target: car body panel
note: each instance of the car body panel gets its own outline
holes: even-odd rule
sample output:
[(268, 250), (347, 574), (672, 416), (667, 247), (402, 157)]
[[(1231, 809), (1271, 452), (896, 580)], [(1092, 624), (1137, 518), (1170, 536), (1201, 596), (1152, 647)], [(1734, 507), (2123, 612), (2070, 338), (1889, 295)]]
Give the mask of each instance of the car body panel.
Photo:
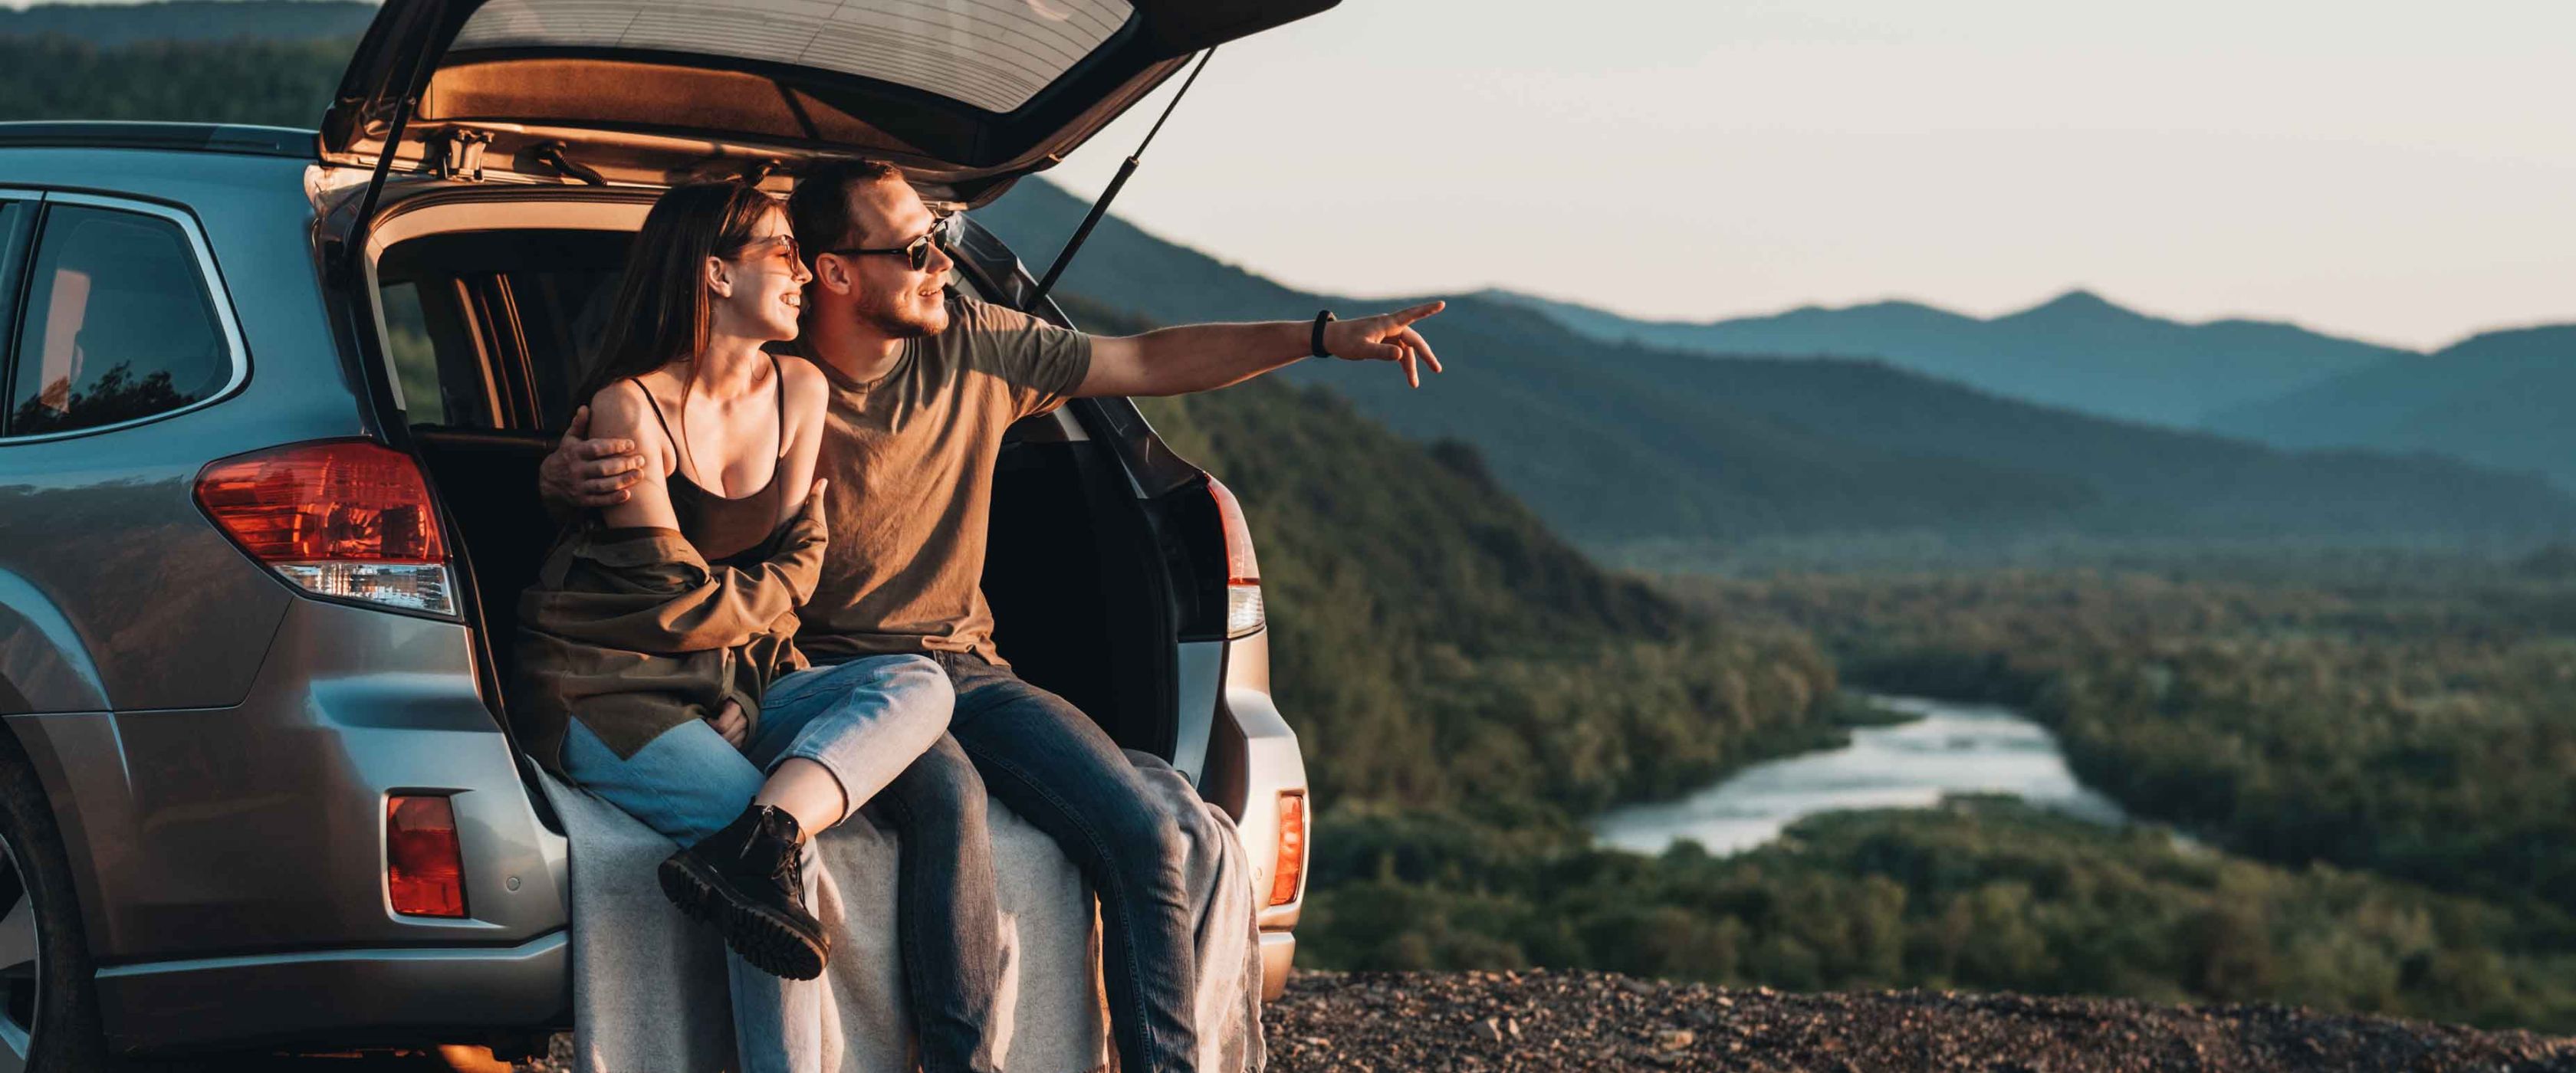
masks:
[[(0, 618), (0, 646), (44, 653), (37, 661), (90, 670), (107, 707), (130, 710), (216, 706), (240, 702), (291, 596), (280, 580), (245, 558), (197, 508), (192, 491), (202, 459), (170, 451), (168, 441), (198, 441), (200, 425), (223, 423), (218, 408), (129, 431), (138, 450), (100, 448), (101, 439), (0, 446), (0, 578), (0, 598), (18, 595)], [(5, 671), (26, 703), (18, 712), (77, 710), (99, 706), (83, 689), (46, 688), (61, 675), (30, 675), (23, 683), (14, 665)], [(71, 627), (67, 638), (41, 626), (57, 619)]]
[(1203, 785), (1210, 739), (1223, 678), (1226, 647), (1223, 642), (1189, 641), (1180, 643), (1177, 679), (1178, 694), (1176, 740), (1172, 764), (1196, 785)]
[(557, 930), (509, 948), (399, 948), (338, 950), (189, 960), (113, 967), (100, 971), (96, 984), (111, 1051), (130, 1052), (325, 1038), (405, 1041), (449, 1035), (489, 1038), (496, 1028), (542, 1034), (569, 1019), (569, 930)]
[[(457, 623), (298, 599), (285, 616), (257, 683), (242, 703), (228, 708), (17, 717), (8, 722), (37, 764), (66, 840), (93, 956), (101, 965), (289, 950), (445, 944), (509, 947), (566, 924), (562, 838), (537, 822), (509, 743), (493, 723), (476, 688), (466, 629)], [(398, 916), (386, 900), (383, 847), (384, 797), (395, 792), (450, 795), (465, 859), (465, 920)]]
[[(1308, 785), (1298, 738), (1277, 707), (1268, 689), (1268, 633), (1266, 628), (1229, 642), (1227, 683), (1217, 713), (1218, 731), (1213, 737), (1228, 750), (1240, 750), (1242, 799), (1237, 824), (1247, 847), (1262, 847), (1253, 862), (1256, 888), (1265, 902), (1278, 869), (1275, 854), (1280, 825), (1279, 798), (1282, 792), (1306, 793)], [(1302, 880), (1290, 903), (1262, 908), (1258, 920), (1264, 930), (1284, 930), (1295, 926), (1304, 893)], [(1308, 820), (1311, 830), (1313, 801), (1308, 802)]]
[[(64, 836), (111, 1039), (120, 1048), (245, 1041), (265, 1034), (561, 1019), (566, 961), (543, 940), (564, 930), (565, 848), (538, 820), (510, 746), (478, 694), (470, 631), (459, 621), (307, 599), (231, 544), (194, 502), (194, 479), (208, 461), (285, 443), (366, 435), (373, 430), (328, 313), (317, 265), (309, 155), (284, 156), (272, 131), (240, 153), (37, 146), (58, 124), (0, 128), (0, 186), (69, 201), (176, 213), (205, 242), (219, 301), (231, 309), (247, 368), (229, 395), (120, 427), (0, 444), (0, 713), (29, 758)], [(428, 920), (394, 915), (384, 892), (383, 798), (394, 790), (452, 794), (464, 850), (469, 920)], [(194, 137), (163, 124), (91, 131), (92, 143), (126, 146)]]
[[(181, 153), (115, 152), (115, 171), (101, 170), (98, 151), (13, 149), (0, 159), (0, 186), (180, 219), (204, 244), (215, 271), (216, 302), (230, 307), (247, 367), (228, 394), (126, 427), (0, 441), (0, 578), (0, 594), (20, 593), (0, 618), (0, 652), (28, 652), (32, 662), (90, 670), (108, 707), (125, 710), (226, 705), (239, 702), (290, 594), (282, 582), (242, 556), (195, 506), (192, 482), (205, 461), (295, 438), (353, 435), (360, 432), (328, 333), (309, 312), (320, 309), (307, 238), (300, 227), (275, 225), (309, 216), (301, 191), (301, 164), (273, 157), (205, 153), (191, 168)], [(65, 711), (97, 706), (78, 689), (28, 688), (9, 661), (0, 664), (23, 700), (4, 711)], [(95, 183), (112, 173), (123, 192), (102, 199)], [(69, 639), (47, 625), (69, 624)]]
[(105, 685), (84, 643), (58, 605), (32, 582), (11, 572), (0, 571), (0, 715), (104, 710), (107, 706)]

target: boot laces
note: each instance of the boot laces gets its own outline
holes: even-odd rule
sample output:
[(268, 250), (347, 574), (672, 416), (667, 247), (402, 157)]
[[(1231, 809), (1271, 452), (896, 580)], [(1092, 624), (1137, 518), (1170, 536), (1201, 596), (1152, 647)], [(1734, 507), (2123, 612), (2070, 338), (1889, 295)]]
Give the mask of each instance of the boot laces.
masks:
[(787, 891), (801, 899), (804, 884), (801, 875), (801, 846), (795, 836), (798, 828), (791, 816), (771, 806), (761, 825), (759, 841), (769, 845), (762, 847), (773, 855), (766, 870), (770, 877), (785, 884)]

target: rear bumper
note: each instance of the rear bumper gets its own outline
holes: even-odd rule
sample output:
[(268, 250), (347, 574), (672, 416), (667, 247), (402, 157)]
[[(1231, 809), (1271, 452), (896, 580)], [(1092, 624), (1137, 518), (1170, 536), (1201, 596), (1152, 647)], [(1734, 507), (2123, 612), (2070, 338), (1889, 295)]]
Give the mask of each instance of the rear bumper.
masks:
[(516, 1027), (539, 1032), (571, 1023), (568, 932), (559, 930), (510, 948), (357, 949), (129, 964), (100, 970), (97, 989), (113, 1052), (247, 1045), (267, 1041), (371, 1042), (484, 1037)]
[(1294, 935), (1286, 931), (1264, 931), (1259, 934), (1263, 973), (1262, 998), (1264, 1003), (1276, 1001), (1283, 995), (1294, 958), (1296, 942)]
[[(566, 1004), (567, 843), (540, 820), (509, 743), (478, 695), (470, 636), (461, 624), (303, 599), (292, 601), (243, 702), (230, 708), (9, 716), (7, 720), (41, 781), (63, 839), (112, 1046), (133, 1051), (256, 1043), (288, 1034), (330, 1042), (400, 1028), (525, 1026), (560, 1019)], [(445, 795), (453, 808), (463, 855), (465, 918), (428, 918), (395, 913), (387, 895), (384, 837), (389, 794)]]
[[(1293, 930), (1301, 917), (1312, 831), (1311, 799), (1304, 801), (1305, 826), (1295, 861), (1282, 861), (1283, 798), (1309, 792), (1300, 743), (1270, 694), (1267, 630), (1225, 643), (1221, 686), (1210, 700), (1215, 714), (1202, 742), (1200, 786), (1204, 795), (1236, 817), (1238, 831), (1252, 872), (1262, 961), (1264, 1002), (1282, 995), (1296, 948)], [(1293, 864), (1300, 878), (1284, 903), (1266, 905), (1281, 867)]]

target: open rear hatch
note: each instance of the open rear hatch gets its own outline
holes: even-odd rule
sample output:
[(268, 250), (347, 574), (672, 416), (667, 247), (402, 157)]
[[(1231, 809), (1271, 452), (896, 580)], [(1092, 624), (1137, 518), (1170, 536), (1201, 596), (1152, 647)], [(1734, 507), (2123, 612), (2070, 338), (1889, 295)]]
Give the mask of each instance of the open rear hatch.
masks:
[(902, 165), (927, 196), (978, 204), (997, 196), (1018, 176), (1051, 166), (1203, 50), (1329, 8), (1339, 0), (388, 0), (364, 38), (321, 125), (320, 154), (328, 162), (373, 167), (399, 124), (394, 170), (493, 171), (550, 181), (665, 184), (721, 174), (765, 174), (817, 156), (871, 156)]

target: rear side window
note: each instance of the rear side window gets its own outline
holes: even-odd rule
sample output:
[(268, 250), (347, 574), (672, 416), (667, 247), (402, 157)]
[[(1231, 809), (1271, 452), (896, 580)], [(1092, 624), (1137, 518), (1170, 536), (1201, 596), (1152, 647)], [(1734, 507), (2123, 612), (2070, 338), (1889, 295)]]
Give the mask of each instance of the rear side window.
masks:
[(385, 354), (399, 382), (409, 424), (459, 429), (531, 432), (559, 428), (570, 415), (592, 351), (602, 334), (632, 237), (615, 231), (529, 229), (438, 234), (398, 243), (379, 262), (377, 275)]
[(429, 332), (417, 286), (409, 282), (383, 286), (379, 291), (385, 331), (382, 344), (396, 371), (399, 389), (410, 423), (444, 425), (451, 420), (443, 385), (440, 381), (440, 358)]
[(577, 265), (520, 267), (508, 273), (514, 302), (522, 318), (533, 394), (538, 401), (543, 427), (550, 428), (561, 422), (581, 400), (571, 397), (587, 375), (623, 270)]
[[(32, 226), (36, 208), (33, 201), (0, 200), (0, 333), (5, 333), (8, 325), (15, 323), (15, 306), (20, 289), (18, 285), (26, 230)], [(7, 369), (0, 366), (0, 389), (6, 389)], [(4, 361), (8, 352), (4, 339), (0, 339), (0, 361)], [(5, 411), (0, 411), (0, 426), (5, 426)]]
[(169, 412), (215, 395), (229, 383), (233, 370), (226, 335), (187, 235), (174, 222), (157, 216), (83, 205), (53, 205), (46, 211), (25, 288), (5, 435), (26, 436), (93, 428)]

